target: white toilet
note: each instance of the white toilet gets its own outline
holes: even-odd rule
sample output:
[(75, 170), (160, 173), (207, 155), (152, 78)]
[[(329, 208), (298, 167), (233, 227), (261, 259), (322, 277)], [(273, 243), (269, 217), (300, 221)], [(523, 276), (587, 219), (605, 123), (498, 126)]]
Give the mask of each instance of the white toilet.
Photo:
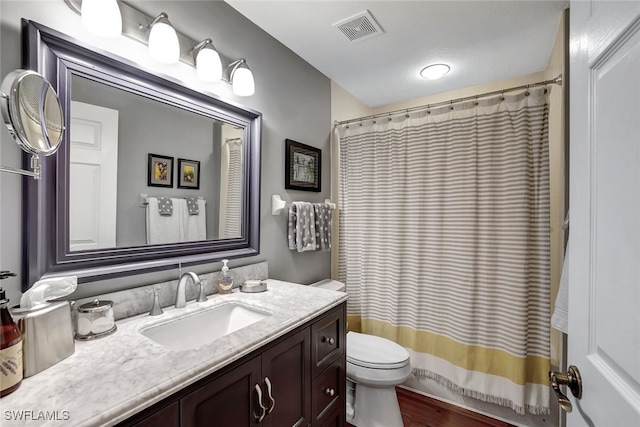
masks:
[[(381, 337), (353, 332), (348, 332), (346, 345), (347, 359), (346, 375), (347, 379), (347, 422), (358, 427), (402, 427), (403, 424), (394, 386), (404, 383), (409, 377), (411, 372), (410, 357), (406, 349), (396, 343)], [(340, 282), (327, 279), (310, 285), (340, 291), (346, 291), (345, 285)]]

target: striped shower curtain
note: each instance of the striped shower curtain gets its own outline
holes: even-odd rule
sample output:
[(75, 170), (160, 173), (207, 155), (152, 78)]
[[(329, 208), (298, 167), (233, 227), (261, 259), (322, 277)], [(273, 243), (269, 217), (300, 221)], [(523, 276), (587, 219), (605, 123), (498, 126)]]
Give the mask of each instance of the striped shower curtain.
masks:
[(219, 238), (233, 238), (242, 236), (241, 224), (242, 218), (241, 214), (242, 210), (242, 167), (243, 145), (242, 138), (226, 138), (221, 147), (221, 168), (220, 199)]
[(520, 413), (549, 414), (549, 388), (547, 376), (550, 366), (549, 332), (550, 268), (550, 214), (548, 144), (548, 87), (516, 94), (455, 104), (445, 107), (338, 126), (340, 167), (339, 279), (347, 284), (349, 328), (395, 340), (410, 351), (413, 372), (417, 377), (430, 378), (462, 394), (506, 406)]

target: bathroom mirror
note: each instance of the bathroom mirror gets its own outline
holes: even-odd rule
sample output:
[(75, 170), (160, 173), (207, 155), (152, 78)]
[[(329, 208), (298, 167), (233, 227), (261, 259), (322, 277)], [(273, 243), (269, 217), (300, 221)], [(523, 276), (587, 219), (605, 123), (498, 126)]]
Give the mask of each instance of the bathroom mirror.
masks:
[[(134, 63), (105, 52), (98, 52), (67, 36), (31, 21), (23, 21), (28, 67), (43, 74), (58, 92), (65, 131), (58, 155), (42, 161), (42, 179), (26, 185), (25, 245), (28, 281), (24, 285), (25, 290), (43, 276), (77, 275), (80, 283), (177, 267), (259, 254), (259, 217), (261, 118), (260, 113), (187, 87), (183, 83), (147, 70), (142, 70)], [(155, 212), (148, 209), (149, 199), (160, 197), (197, 201), (206, 231), (160, 241), (151, 239), (147, 218)]]
[(39, 74), (30, 70), (17, 69), (11, 72), (4, 78), (0, 87), (0, 104), (3, 119), (9, 133), (23, 151), (32, 155), (31, 164), (34, 172), (0, 166), (0, 170), (15, 173), (32, 176), (39, 180), (39, 156), (50, 156), (57, 151), (62, 141), (63, 130), (62, 109), (58, 97), (50, 84)]

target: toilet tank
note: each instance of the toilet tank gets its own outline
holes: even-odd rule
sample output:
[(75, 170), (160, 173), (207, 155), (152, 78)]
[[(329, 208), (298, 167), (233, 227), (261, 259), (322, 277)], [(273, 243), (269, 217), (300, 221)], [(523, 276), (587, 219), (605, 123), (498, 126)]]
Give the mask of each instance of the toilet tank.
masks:
[(334, 280), (330, 279), (325, 279), (311, 284), (310, 286), (323, 288), (326, 289), (337, 291), (345, 292), (346, 288), (345, 284), (339, 281)]

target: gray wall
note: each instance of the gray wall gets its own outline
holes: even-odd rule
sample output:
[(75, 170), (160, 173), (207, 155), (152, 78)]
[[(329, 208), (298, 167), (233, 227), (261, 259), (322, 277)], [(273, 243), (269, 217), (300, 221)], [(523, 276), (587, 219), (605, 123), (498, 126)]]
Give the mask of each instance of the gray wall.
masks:
[[(263, 113), (263, 123), (261, 213), (261, 252), (259, 256), (234, 260), (230, 263), (231, 267), (268, 260), (270, 277), (294, 282), (309, 283), (330, 276), (330, 253), (298, 253), (287, 250), (285, 215), (272, 216), (270, 212), (271, 194), (281, 194), (285, 200), (321, 201), (330, 197), (330, 172), (329, 139), (331, 127), (330, 80), (222, 1), (128, 1), (151, 16), (163, 11), (168, 13), (173, 24), (178, 30), (195, 39), (210, 37), (225, 58), (246, 58), (256, 79), (256, 94), (247, 98), (234, 97), (227, 85), (221, 84), (210, 91), (222, 97)], [(9, 1), (1, 0), (0, 5), (0, 41), (2, 49), (0, 68), (2, 76), (21, 66), (20, 49), (20, 18), (30, 19), (124, 57), (141, 58), (139, 62), (172, 76), (181, 72), (169, 67), (153, 64), (143, 57), (146, 53), (144, 46), (122, 37), (116, 40), (104, 40), (91, 35), (81, 27), (80, 18), (62, 2)], [(22, 198), (21, 177), (0, 173), (0, 268), (20, 272), (22, 268)], [(284, 141), (287, 137), (322, 149), (322, 193), (316, 193), (284, 190)], [(174, 278), (178, 275), (176, 269), (162, 272), (81, 285), (76, 296), (82, 297)], [(10, 139), (6, 129), (1, 129), (0, 164), (16, 167), (21, 163), (21, 152)], [(3, 285), (13, 300), (19, 298), (20, 279), (4, 280)], [(216, 263), (192, 268), (197, 272), (217, 270), (222, 264)]]

